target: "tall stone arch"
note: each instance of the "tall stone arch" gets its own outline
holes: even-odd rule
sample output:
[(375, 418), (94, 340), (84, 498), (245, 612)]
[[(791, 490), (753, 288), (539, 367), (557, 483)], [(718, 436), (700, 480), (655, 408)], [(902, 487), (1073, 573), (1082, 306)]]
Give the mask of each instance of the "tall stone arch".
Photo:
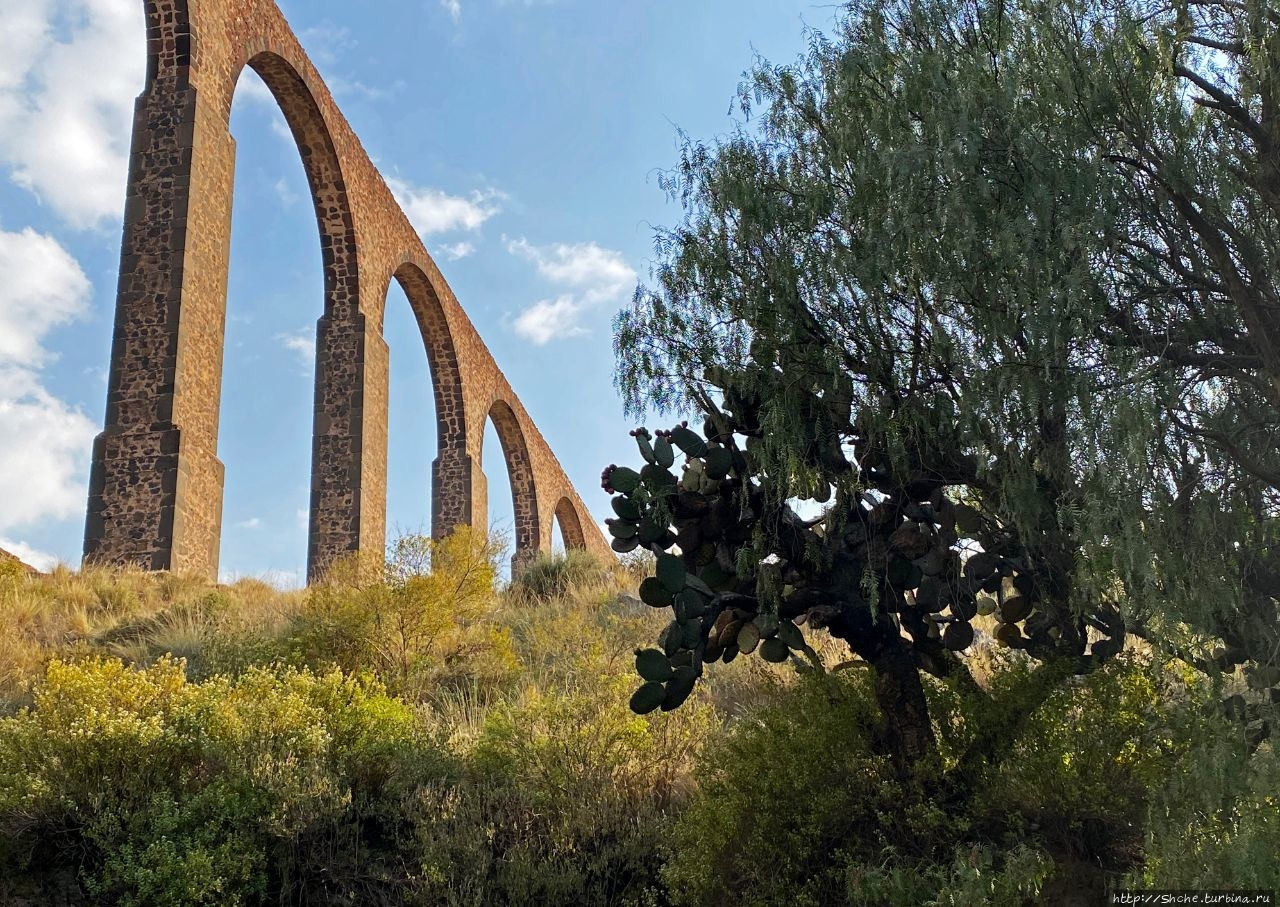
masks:
[(486, 484), (479, 464), (485, 417), (502, 400), (500, 436), (524, 465), (519, 507), (529, 514), (518, 528), (518, 551), (549, 550), (552, 515), (565, 499), (586, 527), (585, 546), (604, 554), (608, 545), (363, 148), (273, 0), (143, 0), (147, 18), (147, 81), (136, 105), (105, 429), (95, 441), (85, 539), (85, 560), (217, 575), (224, 467), (216, 459), (235, 150), (228, 126), (235, 83), (246, 64), (263, 77), (289, 123), (310, 184), (322, 249), (324, 300), (319, 300), (308, 571), (313, 578), (336, 557), (352, 552), (380, 552), (385, 544), (387, 440), (388, 347), (382, 336), (387, 287), (394, 278), (410, 299), (431, 364), (437, 404), (439, 453), (433, 467), (433, 534), (442, 535), (458, 524), (484, 525)]
[(556, 520), (560, 526), (565, 546), (569, 549), (582, 549), (586, 547), (586, 536), (584, 532), (581, 519), (571, 500), (567, 497), (561, 497), (556, 506), (554, 512)]
[(505, 400), (495, 400), (488, 410), (488, 417), (494, 426), (502, 448), (503, 460), (508, 473), (512, 499), (514, 523), (513, 554), (513, 574), (533, 559), (540, 549), (541, 531), (535, 476), (527, 442), (519, 419), (510, 405)]
[[(445, 310), (433, 284), (422, 264), (409, 251), (391, 276), (401, 287), (408, 301), (420, 332), (432, 377), (437, 426), (437, 455), (431, 466), (432, 533), (439, 538), (456, 525), (473, 523), (476, 474), (483, 480), (477, 463), (474, 470), (467, 441), (467, 410), (462, 367)], [(379, 312), (379, 332), (384, 328), (385, 312)], [(483, 513), (483, 487), (481, 487), (482, 502), (478, 512)]]

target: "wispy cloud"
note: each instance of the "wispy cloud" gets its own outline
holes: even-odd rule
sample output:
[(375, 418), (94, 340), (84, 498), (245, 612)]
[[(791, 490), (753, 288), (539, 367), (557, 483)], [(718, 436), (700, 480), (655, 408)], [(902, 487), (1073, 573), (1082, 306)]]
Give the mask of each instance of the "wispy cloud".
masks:
[(512, 323), (516, 332), (536, 345), (544, 345), (552, 340), (587, 333), (580, 320), (591, 307), (620, 300), (634, 285), (638, 275), (619, 252), (603, 248), (593, 242), (536, 246), (521, 238), (506, 241), (507, 250), (512, 254), (532, 262), (541, 276), (554, 285), (566, 291), (553, 298), (538, 301), (518, 315)]
[(437, 247), (437, 250), (450, 260), (458, 260), (468, 256), (474, 253), (475, 247), (472, 243), (463, 241), (451, 244), (445, 244)]
[(316, 340), (305, 328), (294, 333), (285, 333), (277, 334), (275, 338), (286, 349), (294, 353), (297, 358), (297, 363), (305, 373), (309, 374), (313, 371), (316, 354)]
[(281, 109), (269, 87), (255, 71), (246, 66), (242, 71), (234, 93), (233, 104), (249, 104), (259, 109), (269, 117), (269, 127), (272, 133), (288, 144), (293, 144), (294, 138)]
[(592, 242), (573, 244), (555, 244), (548, 246), (535, 246), (522, 239), (506, 241), (508, 252), (533, 262), (539, 273), (553, 283), (572, 288), (578, 291), (585, 303), (597, 303), (615, 299), (632, 288), (637, 277), (636, 273), (626, 262), (621, 253), (603, 248)]
[(287, 180), (282, 177), (274, 185), (275, 191), (282, 204), (287, 207), (291, 207), (300, 200), (301, 196), (290, 188)]
[(332, 64), (337, 62), (343, 54), (354, 49), (359, 44), (351, 35), (350, 29), (326, 20), (316, 25), (309, 27), (298, 33), (299, 40), (312, 60), (318, 64)]
[(262, 519), (256, 516), (239, 522), (235, 524), (237, 529), (255, 530), (260, 528), (264, 525)]
[(455, 24), (459, 23), (461, 17), (462, 11), (460, 0), (440, 0), (441, 7), (448, 13)]
[(249, 67), (245, 67), (241, 73), (235, 89), (235, 98), (242, 99), (266, 106), (277, 107), (275, 99), (270, 89), (256, 71)]
[(406, 83), (402, 80), (393, 81), (388, 87), (374, 87), (356, 79), (336, 76), (327, 80), (330, 89), (337, 98), (357, 98), (369, 101), (379, 101), (390, 97), (398, 93), (406, 87)]
[(416, 186), (398, 177), (390, 177), (385, 181), (417, 232), (424, 237), (459, 230), (474, 231), (499, 212), (506, 195), (495, 189), (474, 190), (467, 196), (451, 195), (437, 188)]
[(583, 334), (587, 332), (578, 322), (583, 306), (571, 296), (562, 296), (552, 300), (539, 301), (526, 309), (513, 322), (516, 332), (536, 345), (544, 345), (553, 340)]

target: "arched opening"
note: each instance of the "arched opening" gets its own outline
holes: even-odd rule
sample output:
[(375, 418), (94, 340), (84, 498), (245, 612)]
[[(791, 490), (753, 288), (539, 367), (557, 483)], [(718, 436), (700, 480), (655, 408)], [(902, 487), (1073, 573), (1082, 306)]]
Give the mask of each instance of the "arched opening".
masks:
[[(298, 321), (319, 317), (314, 334), (314, 381), (307, 531), (307, 578), (315, 577), (333, 558), (358, 549), (368, 511), (381, 512), (382, 501), (372, 507), (361, 501), (357, 489), (364, 476), (357, 467), (362, 465), (362, 408), (364, 396), (365, 356), (376, 356), (379, 351), (367, 348), (364, 319), (359, 312), (359, 280), (354, 224), (340, 163), (329, 129), (308, 85), (288, 62), (273, 52), (260, 52), (246, 63), (262, 80), (286, 122), (295, 152), (300, 156), (319, 238), (322, 287), (314, 298), (297, 301)], [(293, 335), (295, 348), (306, 351), (306, 329)]]
[[(382, 335), (391, 344), (406, 349), (422, 344), (428, 369), (425, 382), (422, 370), (393, 364), (393, 376), (405, 374), (405, 385), (399, 389), (394, 379), (391, 390), (392, 426), (400, 419), (415, 420), (419, 426), (410, 442), (416, 446), (405, 467), (410, 470), (424, 469), (429, 484), (430, 520), (428, 531), (437, 537), (448, 533), (455, 526), (469, 521), (470, 500), (469, 483), (470, 473), (465, 434), (466, 419), (460, 365), (449, 327), (437, 294), (422, 269), (407, 261), (393, 275), (408, 303), (408, 308), (383, 315)], [(423, 397), (430, 399), (431, 420), (425, 419), (426, 407), (413, 402)], [(392, 488), (388, 486), (389, 525), (394, 527), (391, 503)], [(434, 443), (426, 444), (425, 437), (434, 429)], [(409, 415), (394, 415), (409, 408)], [(409, 401), (396, 399), (407, 394)]]
[[(511, 505), (511, 527), (512, 567), (514, 571), (538, 552), (541, 538), (533, 470), (524, 434), (512, 409), (506, 402), (498, 400), (489, 409), (485, 447), (492, 450), (492, 442), (488, 440), (492, 431), (500, 445), (505, 464)], [(500, 470), (486, 469), (490, 487), (491, 514), (493, 510), (496, 494), (494, 478)]]
[(561, 546), (560, 551), (568, 549), (586, 549), (584, 532), (578, 514), (568, 497), (562, 497), (555, 508), (555, 522)]
[[(246, 66), (261, 77), (299, 155), (319, 233), (322, 286), (317, 328), (253, 332), (306, 352), (309, 335), (315, 342), (311, 469), (289, 470), (309, 480), (307, 577), (314, 578), (338, 555), (378, 549), (384, 538), (388, 353), (378, 292), (389, 286), (386, 265), (416, 261), (418, 275), (395, 271), (428, 345), (438, 430), (430, 496), (433, 533), (486, 518), (488, 496), (480, 460), (486, 431), (502, 450), (508, 470), (494, 470), (496, 497), (511, 499), (510, 523), (517, 557), (533, 555), (548, 539), (553, 515), (539, 514), (530, 457), (515, 401), (483, 344), (466, 325), (467, 386), (480, 412), (463, 414), (459, 366), (451, 344), (436, 342), (432, 331), (448, 338), (446, 311), (466, 324), (443, 284), (346, 122), (336, 110), (274, 3), (210, 1), (204, 27), (189, 21), (186, 0), (148, 2), (148, 83), (137, 103), (104, 431), (95, 439), (85, 533), (85, 561), (217, 574), (222, 536), (224, 467), (217, 456), (226, 336), (226, 308), (235, 149), (229, 130), (236, 81)], [(347, 182), (371, 194), (359, 208), (362, 234), (372, 239), (366, 262), (370, 292), (361, 297), (355, 217), (347, 195)], [(257, 401), (270, 403), (271, 426), (280, 427), (279, 383), (254, 380)], [(399, 244), (401, 258), (385, 258), (387, 242)], [(256, 513), (233, 513), (236, 522), (253, 524)], [(258, 438), (257, 450), (279, 448), (273, 439)], [(551, 455), (537, 437), (539, 464)], [(486, 411), (495, 395), (510, 399)], [(254, 304), (264, 287), (254, 281)]]
[(504, 459), (500, 436), (491, 418), (486, 420), (481, 450), (481, 469), (486, 488), (485, 527), (491, 539), (501, 540), (508, 556), (500, 562), (500, 575), (503, 580), (511, 579), (515, 552), (515, 515), (510, 475)]
[(424, 341), (414, 309), (400, 281), (392, 280), (389, 287), (382, 334), (389, 347), (387, 507), (387, 543), (404, 535), (432, 535), (432, 466), (438, 451), (437, 403), (429, 355), (424, 355)]
[(310, 490), (312, 403), (315, 369), (315, 319), (320, 315), (325, 286), (323, 265), (314, 227), (307, 175), (269, 88), (254, 71), (246, 68), (238, 81), (229, 126), (237, 147), (232, 213), (218, 455), (224, 466), (221, 577), (259, 576), (290, 586), (304, 584)]

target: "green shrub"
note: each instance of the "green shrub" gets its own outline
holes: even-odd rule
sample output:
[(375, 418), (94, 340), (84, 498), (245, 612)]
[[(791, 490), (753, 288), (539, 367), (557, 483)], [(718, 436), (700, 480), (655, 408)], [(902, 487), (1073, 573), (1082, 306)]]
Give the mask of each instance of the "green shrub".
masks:
[(506, 685), (519, 666), (508, 633), (497, 623), (498, 600), (494, 585), (501, 548), (482, 533), (461, 525), (441, 541), (411, 536), (398, 541), (380, 576), (357, 560), (334, 565), (323, 582), (310, 589), (304, 606), (294, 620), (291, 632), (292, 659), (313, 666), (333, 665), (347, 672), (371, 671), (394, 693), (419, 702), (444, 689), (479, 682), (496, 688)]
[(511, 591), (518, 597), (531, 601), (545, 601), (567, 597), (582, 589), (610, 584), (612, 579), (610, 570), (586, 550), (570, 549), (558, 554), (541, 554), (522, 568), (512, 580)]
[[(0, 722), (0, 827), (11, 844), (8, 855), (50, 849), (78, 870), (86, 889), (102, 903), (137, 905), (254, 903), (302, 884), (333, 851), (334, 839), (360, 838), (393, 821), (392, 812), (411, 786), (405, 772), (441, 773), (448, 761), (423, 739), (412, 713), (372, 682), (306, 671), (253, 669), (234, 680), (218, 676), (200, 684), (187, 683), (181, 662), (165, 659), (140, 671), (111, 660), (50, 664), (31, 709)], [(323, 876), (330, 887), (361, 886), (366, 871), (355, 865), (330, 865)]]
[(660, 849), (670, 811), (684, 798), (693, 755), (717, 723), (707, 707), (694, 703), (677, 714), (639, 717), (627, 707), (631, 677), (605, 674), (583, 680), (576, 689), (542, 693), (530, 690), (517, 702), (498, 705), (490, 712), (471, 755), (472, 776), (458, 787), (436, 786), (422, 791), (415, 833), (428, 904), (531, 904), (618, 905), (639, 902), (659, 887)]
[[(1166, 666), (1130, 655), (1114, 660), (1092, 674), (1076, 679), (1056, 691), (1030, 715), (1007, 753), (980, 782), (972, 806), (975, 822), (1037, 840), (1063, 864), (1082, 862), (1113, 874), (1126, 870), (1141, 858), (1142, 829), (1151, 797), (1172, 770), (1187, 745), (1169, 727), (1175, 677)], [(1020, 687), (1031, 682), (1028, 667), (1010, 664), (993, 677), (993, 696), (1017, 697)]]
[(1035, 902), (1053, 867), (1053, 860), (1041, 850), (1021, 843), (1001, 849), (990, 845), (974, 844), (955, 847), (950, 862), (922, 863), (897, 859), (893, 850), (885, 851), (878, 865), (851, 864), (846, 871), (846, 903), (862, 905), (900, 905), (904, 907), (992, 907), (1003, 905), (1020, 907)]
[(1220, 717), (1207, 690), (1175, 716), (1174, 732), (1189, 743), (1153, 797), (1146, 825), (1145, 862), (1130, 878), (1130, 887), (1169, 889), (1222, 888), (1280, 890), (1280, 759), (1274, 739), (1252, 747), (1247, 730)]
[(904, 792), (894, 781), (886, 760), (872, 753), (870, 743), (878, 711), (863, 677), (853, 672), (807, 678), (773, 705), (740, 722), (705, 752), (698, 772), (699, 792), (674, 826), (664, 878), (677, 904), (828, 905), (846, 901), (846, 868), (853, 862), (872, 862), (888, 843), (883, 828), (899, 825), (911, 809)]
[(603, 790), (592, 791), (570, 819), (547, 812), (538, 793), (523, 785), (492, 779), (474, 779), (463, 785), (423, 786), (413, 809), (417, 903), (443, 907), (542, 907), (546, 905), (582, 905), (586, 907), (619, 907), (642, 904), (659, 889), (660, 847), (665, 834), (666, 814), (653, 801), (624, 805)]
[[(755, 711), (704, 753), (698, 775), (700, 790), (675, 827), (664, 877), (677, 904), (1022, 904), (1078, 865), (1100, 866), (1115, 876), (1140, 858), (1141, 828), (1150, 798), (1187, 749), (1169, 727), (1167, 673), (1133, 659), (1119, 659), (1103, 670), (1061, 689), (1029, 715), (1007, 747), (951, 804), (943, 800), (944, 780), (933, 776), (902, 782), (873, 748), (878, 712), (865, 671), (855, 670), (812, 676), (776, 695), (774, 704)], [(993, 708), (1016, 709), (1031, 678), (1026, 668), (1009, 663), (994, 676), (993, 701), (968, 702), (942, 683), (930, 684), (929, 697), (944, 765), (953, 770), (974, 735), (974, 724)], [(1101, 887), (1105, 880), (1098, 874), (1087, 882)]]

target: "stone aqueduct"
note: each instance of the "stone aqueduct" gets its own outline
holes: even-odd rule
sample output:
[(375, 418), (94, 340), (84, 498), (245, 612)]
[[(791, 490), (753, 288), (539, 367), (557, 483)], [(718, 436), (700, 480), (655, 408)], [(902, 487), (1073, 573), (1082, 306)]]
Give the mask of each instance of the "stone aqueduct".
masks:
[(438, 536), (459, 524), (484, 525), (488, 495), (480, 455), (487, 418), (494, 422), (510, 476), (517, 565), (551, 546), (553, 518), (559, 520), (566, 545), (606, 553), (609, 546), (339, 109), (273, 0), (146, 0), (148, 75), (135, 114), (105, 429), (95, 440), (84, 548), (86, 560), (217, 575), (221, 526), (223, 466), (216, 457), (222, 370), (235, 145), (228, 128), (233, 91), (246, 64), (261, 76), (279, 103), (302, 156), (319, 228), (325, 287), (317, 340), (308, 569), (311, 579), (336, 557), (352, 552), (381, 552), (385, 544), (388, 385), (388, 347), (382, 336), (384, 308), (392, 279), (402, 286), (421, 330), (433, 379), (438, 428), (437, 458), (432, 466), (432, 532)]

